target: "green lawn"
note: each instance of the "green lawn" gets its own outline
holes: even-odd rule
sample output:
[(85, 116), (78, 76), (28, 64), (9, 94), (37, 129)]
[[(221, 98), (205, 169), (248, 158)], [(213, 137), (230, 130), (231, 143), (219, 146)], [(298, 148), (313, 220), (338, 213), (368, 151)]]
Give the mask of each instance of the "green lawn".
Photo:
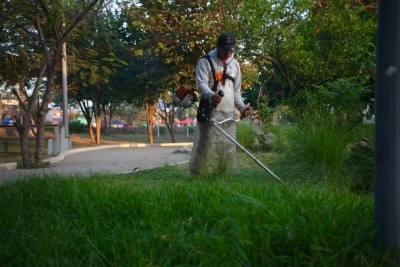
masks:
[(74, 178), (52, 177), (27, 179), (6, 184), (0, 187), (0, 266), (313, 266), (390, 266), (385, 257), (373, 248), (374, 227), (373, 216), (373, 200), (371, 196), (359, 196), (323, 185), (307, 183), (288, 183), (284, 186), (274, 180), (264, 171), (239, 154), (239, 158), (243, 158), (242, 172), (234, 176), (216, 175), (193, 180), (189, 178), (185, 168), (169, 166), (127, 175), (94, 175), (89, 178)]

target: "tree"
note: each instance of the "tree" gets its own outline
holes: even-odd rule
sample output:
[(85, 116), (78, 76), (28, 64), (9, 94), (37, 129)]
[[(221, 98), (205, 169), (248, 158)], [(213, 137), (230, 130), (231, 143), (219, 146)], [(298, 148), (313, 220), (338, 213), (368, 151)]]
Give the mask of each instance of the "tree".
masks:
[[(106, 114), (111, 115), (117, 106), (125, 100), (126, 94), (122, 93), (126, 87), (117, 83), (116, 80), (122, 76), (118, 73), (124, 70), (127, 63), (119, 58), (123, 58), (123, 54), (115, 55), (118, 48), (118, 37), (114, 32), (113, 16), (109, 11), (94, 19), (83, 27), (72, 36), (69, 43), (72, 56), (69, 57), (70, 81), (69, 95), (73, 97), (78, 103), (88, 123), (88, 129), (91, 139), (94, 144), (100, 144), (102, 123), (102, 119), (104, 116), (104, 130), (109, 125)], [(94, 118), (96, 122), (96, 132), (93, 131), (92, 122)]]
[(340, 79), (346, 79), (353, 82), (364, 83), (368, 81), (370, 86), (374, 75), (374, 40), (376, 28), (376, 15), (366, 10), (354, 1), (344, 0), (333, 1), (329, 0), (316, 2), (311, 0), (295, 1), (255, 1), (246, 1), (240, 14), (241, 17), (239, 31), (244, 41), (243, 55), (250, 61), (260, 66), (260, 72), (272, 72), (275, 77), (268, 82), (267, 86), (275, 88), (276, 93), (283, 89), (289, 105), (300, 115), (307, 110), (308, 104), (303, 92), (315, 90), (316, 86)]
[(147, 118), (147, 122), (148, 140), (151, 145), (153, 142), (153, 136), (152, 129), (156, 106), (159, 99), (165, 92), (166, 90), (165, 84), (168, 83), (168, 66), (155, 57), (149, 56), (137, 56), (131, 66), (133, 73), (132, 77), (134, 81), (134, 86), (133, 90), (135, 95), (133, 102), (138, 107), (141, 103), (145, 107)]
[(165, 121), (166, 125), (171, 137), (171, 141), (172, 143), (176, 143), (175, 135), (174, 130), (175, 116), (177, 108), (177, 107), (174, 106), (174, 102), (171, 96), (165, 96), (161, 98), (157, 104), (158, 108), (157, 113), (163, 121)]
[[(223, 2), (217, 1), (208, 1), (204, 0), (198, 1), (181, 0), (175, 1), (159, 0), (139, 0), (137, 5), (133, 5), (130, 10), (130, 28), (137, 29), (141, 32), (140, 38), (133, 49), (138, 53), (143, 53), (153, 57), (162, 62), (167, 66), (166, 75), (162, 85), (163, 92), (156, 91), (154, 96), (148, 87), (141, 87), (145, 94), (149, 92), (147, 100), (152, 99), (150, 103), (145, 105), (150, 107), (149, 111), (154, 109), (150, 106), (158, 101), (155, 97), (163, 95), (166, 99), (168, 96), (168, 92), (173, 92), (183, 84), (194, 85), (195, 68), (198, 61), (202, 55), (211, 51), (216, 43), (219, 34), (223, 31), (231, 30), (232, 25), (231, 21), (236, 18), (236, 11), (243, 1), (239, 0), (232, 0)], [(171, 137), (173, 139), (173, 133), (170, 129)], [(165, 118), (168, 122), (172, 118)], [(226, 16), (221, 16), (221, 14), (226, 14)], [(152, 118), (148, 118), (149, 123)]]
[[(15, 0), (10, 0), (1, 2), (0, 24), (7, 26), (3, 29), (2, 36), (2, 41), (6, 34), (9, 45), (5, 47), (1, 45), (2, 53), (10, 55), (9, 66), (13, 68), (12, 62), (12, 57), (19, 58), (21, 54), (26, 53), (27, 61), (34, 63), (35, 68), (28, 71), (35, 73), (34, 86), (31, 87), (32, 93), (29, 97), (25, 114), (21, 117), (16, 117), (16, 126), (21, 139), (21, 150), (23, 167), (27, 168), (32, 165), (28, 143), (28, 134), (30, 121), (38, 99), (40, 89), (44, 84), (43, 95), (38, 109), (37, 124), (37, 136), (34, 157), (34, 165), (38, 167), (42, 158), (44, 129), (45, 116), (49, 110), (48, 106), (54, 96), (54, 92), (57, 86), (55, 82), (56, 77), (63, 55), (63, 44), (67, 42), (72, 32), (85, 20), (97, 15), (103, 5), (105, 0), (84, 0), (79, 3), (72, 1), (66, 1), (30, 0), (22, 2)], [(10, 85), (16, 84), (10, 80)], [(17, 75), (15, 81), (21, 76)], [(21, 86), (25, 88), (26, 82)]]

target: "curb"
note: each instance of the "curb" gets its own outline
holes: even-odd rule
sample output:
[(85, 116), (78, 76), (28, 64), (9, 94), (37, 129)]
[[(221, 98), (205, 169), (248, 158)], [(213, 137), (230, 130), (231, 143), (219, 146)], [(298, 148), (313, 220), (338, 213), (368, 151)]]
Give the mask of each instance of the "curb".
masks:
[[(155, 144), (135, 143), (131, 143), (115, 145), (104, 145), (92, 147), (82, 148), (73, 149), (62, 152), (58, 155), (50, 158), (44, 159), (43, 162), (47, 162), (50, 164), (56, 163), (62, 161), (67, 156), (71, 154), (89, 151), (96, 150), (114, 148), (120, 148), (143, 147), (161, 147), (188, 146), (194, 144), (191, 142), (187, 142), (189, 143), (167, 143)], [(6, 163), (0, 164), (0, 171), (5, 171), (17, 169), (17, 163), (12, 162), (14, 163)]]

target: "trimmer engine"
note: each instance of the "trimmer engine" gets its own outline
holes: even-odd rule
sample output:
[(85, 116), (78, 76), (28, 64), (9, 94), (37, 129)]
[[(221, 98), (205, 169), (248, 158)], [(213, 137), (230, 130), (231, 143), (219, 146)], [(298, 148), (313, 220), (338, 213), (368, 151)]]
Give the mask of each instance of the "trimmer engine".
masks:
[(197, 95), (193, 88), (189, 87), (185, 85), (182, 85), (174, 95), (174, 97), (173, 95), (175, 105), (179, 105), (184, 108), (188, 108), (193, 106), (192, 105), (195, 101), (197, 99)]

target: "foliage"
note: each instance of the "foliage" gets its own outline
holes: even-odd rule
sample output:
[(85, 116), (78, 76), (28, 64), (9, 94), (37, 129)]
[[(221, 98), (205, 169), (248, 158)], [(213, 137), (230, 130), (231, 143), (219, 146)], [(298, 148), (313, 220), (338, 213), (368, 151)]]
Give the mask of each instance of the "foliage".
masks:
[(237, 142), (247, 149), (251, 149), (254, 148), (254, 144), (256, 136), (252, 127), (249, 123), (241, 121), (240, 122), (236, 124), (236, 138)]
[[(232, 0), (223, 2), (202, 0), (198, 1), (182, 0), (177, 1), (155, 0), (139, 0), (140, 5), (133, 6), (131, 10), (132, 25), (136, 28), (140, 28), (145, 34), (142, 41), (147, 48), (152, 47), (154, 55), (161, 59), (164, 63), (170, 65), (171, 69), (171, 83), (176, 88), (182, 84), (191, 84), (192, 82), (194, 71), (197, 62), (202, 55), (212, 50), (216, 43), (218, 37), (221, 32), (234, 26), (230, 21), (237, 15), (236, 12), (241, 2), (240, 0)], [(223, 9), (225, 16), (220, 16)]]
[(144, 118), (142, 118), (143, 108), (141, 107), (137, 107), (132, 104), (128, 104), (130, 105), (122, 105), (116, 108), (115, 113), (114, 111), (114, 116), (118, 117), (123, 120), (127, 122), (128, 126), (129, 127), (133, 127), (136, 120), (144, 120)]
[(29, 265), (33, 262), (38, 265), (76, 266), (80, 265), (101, 266), (119, 265), (124, 266), (275, 266), (391, 266), (384, 254), (372, 248), (376, 230), (371, 212), (374, 204), (370, 196), (362, 197), (308, 183), (294, 185), (289, 183), (285, 188), (266, 179), (265, 172), (247, 169), (242, 174), (232, 177), (218, 176), (195, 180), (188, 180), (186, 170), (178, 167), (166, 167), (123, 176), (93, 175), (87, 179), (54, 177), (24, 179), (0, 186), (0, 261), (6, 265)]
[(375, 42), (377, 18), (375, 12), (369, 12), (356, 1), (340, 0), (330, 0), (317, 3), (309, 0), (299, 1), (263, 1), (262, 6), (259, 0), (251, 0), (245, 2), (240, 12), (239, 28), (239, 34), (243, 39), (243, 56), (259, 66), (260, 76), (260, 84), (264, 84), (272, 96), (283, 90), (285, 98), (289, 98), (292, 100), (286, 103), (301, 113), (306, 112), (308, 102), (304, 104), (302, 92), (307, 91), (312, 91), (315, 86), (321, 86), (328, 82), (332, 82), (342, 79), (363, 85), (371, 86), (371, 90), (374, 91), (375, 53)]
[[(84, 19), (90, 20), (102, 7), (105, 0), (86, 0), (78, 4), (71, 1), (38, 1), (32, 0), (24, 2), (11, 0), (1, 2), (0, 24), (4, 26), (0, 34), (0, 53), (6, 60), (0, 60), (5, 66), (0, 68), (1, 75), (12, 89), (13, 93), (20, 103), (21, 108), (24, 109), (24, 114), (15, 117), (15, 124), (21, 139), (21, 153), (23, 166), (27, 168), (40, 165), (43, 155), (44, 128), (45, 116), (49, 109), (49, 104), (53, 99), (58, 87), (56, 77), (61, 66), (61, 61), (63, 57), (64, 45), (72, 33), (80, 25)], [(32, 163), (30, 149), (28, 145), (29, 125), (33, 117), (37, 126), (36, 142), (33, 162)], [(19, 94), (18, 86), (25, 93)], [(31, 93), (27, 94), (28, 88)]]
[[(92, 143), (100, 143), (100, 135), (101, 121), (103, 117), (108, 118), (104, 115), (112, 115), (118, 105), (126, 101), (129, 96), (128, 89), (122, 81), (120, 85), (115, 83), (115, 77), (122, 80), (118, 72), (125, 69), (128, 63), (121, 59), (124, 55), (123, 52), (128, 53), (127, 50), (119, 49), (118, 33), (115, 33), (115, 24), (118, 19), (109, 12), (97, 17), (88, 23), (72, 36), (68, 48), (71, 55), (68, 60), (69, 74), (69, 96), (75, 100), (79, 105), (87, 121), (96, 120), (96, 131), (94, 135), (91, 123), (88, 128), (88, 132), (92, 135)], [(108, 126), (107, 118), (104, 123)]]
[(351, 191), (360, 194), (372, 194), (374, 190), (374, 153), (374, 125), (367, 124), (363, 124), (353, 130), (354, 142), (355, 142), (352, 146), (349, 156), (344, 163), (345, 171), (349, 173), (351, 178), (349, 187)]
[(276, 108), (269, 106), (269, 97), (265, 95), (263, 96), (262, 96), (259, 103), (258, 104), (258, 116), (259, 118), (268, 132), (269, 128), (273, 121), (275, 112), (276, 112)]
[(187, 124), (187, 126), (189, 130), (189, 134), (195, 134), (196, 130), (196, 127), (194, 126), (188, 126)]
[(76, 120), (74, 121), (70, 121), (69, 124), (69, 131), (71, 134), (75, 133), (80, 134), (78, 133), (83, 133), (84, 131), (84, 127), (83, 123), (79, 122), (81, 121)]
[(273, 145), (273, 151), (281, 153), (285, 151), (289, 148), (289, 145), (291, 133), (293, 127), (277, 124), (271, 124), (268, 128), (269, 132), (273, 133), (275, 136), (275, 141)]
[(288, 148), (283, 155), (282, 165), (284, 166), (288, 176), (299, 177), (303, 179), (322, 179), (340, 173), (343, 167), (343, 163), (347, 156), (347, 145), (351, 136), (349, 128), (336, 116), (326, 112), (325, 114), (309, 117), (297, 125), (294, 130), (290, 132), (290, 139)]
[[(354, 124), (358, 124), (362, 122), (362, 111), (367, 108), (367, 105), (373, 106), (374, 101), (374, 97), (372, 88), (362, 84), (343, 79), (332, 82), (328, 82), (319, 86), (315, 86), (310, 90), (304, 89), (299, 91), (295, 98), (290, 99), (286, 102), (291, 104), (291, 114), (297, 117), (306, 116), (312, 117), (315, 114), (330, 112), (338, 117), (346, 118), (347, 121)], [(301, 106), (295, 105), (295, 101), (302, 102)]]
[(166, 127), (162, 126), (160, 128), (159, 126), (159, 131), (160, 135), (166, 135), (168, 133), (168, 129)]

